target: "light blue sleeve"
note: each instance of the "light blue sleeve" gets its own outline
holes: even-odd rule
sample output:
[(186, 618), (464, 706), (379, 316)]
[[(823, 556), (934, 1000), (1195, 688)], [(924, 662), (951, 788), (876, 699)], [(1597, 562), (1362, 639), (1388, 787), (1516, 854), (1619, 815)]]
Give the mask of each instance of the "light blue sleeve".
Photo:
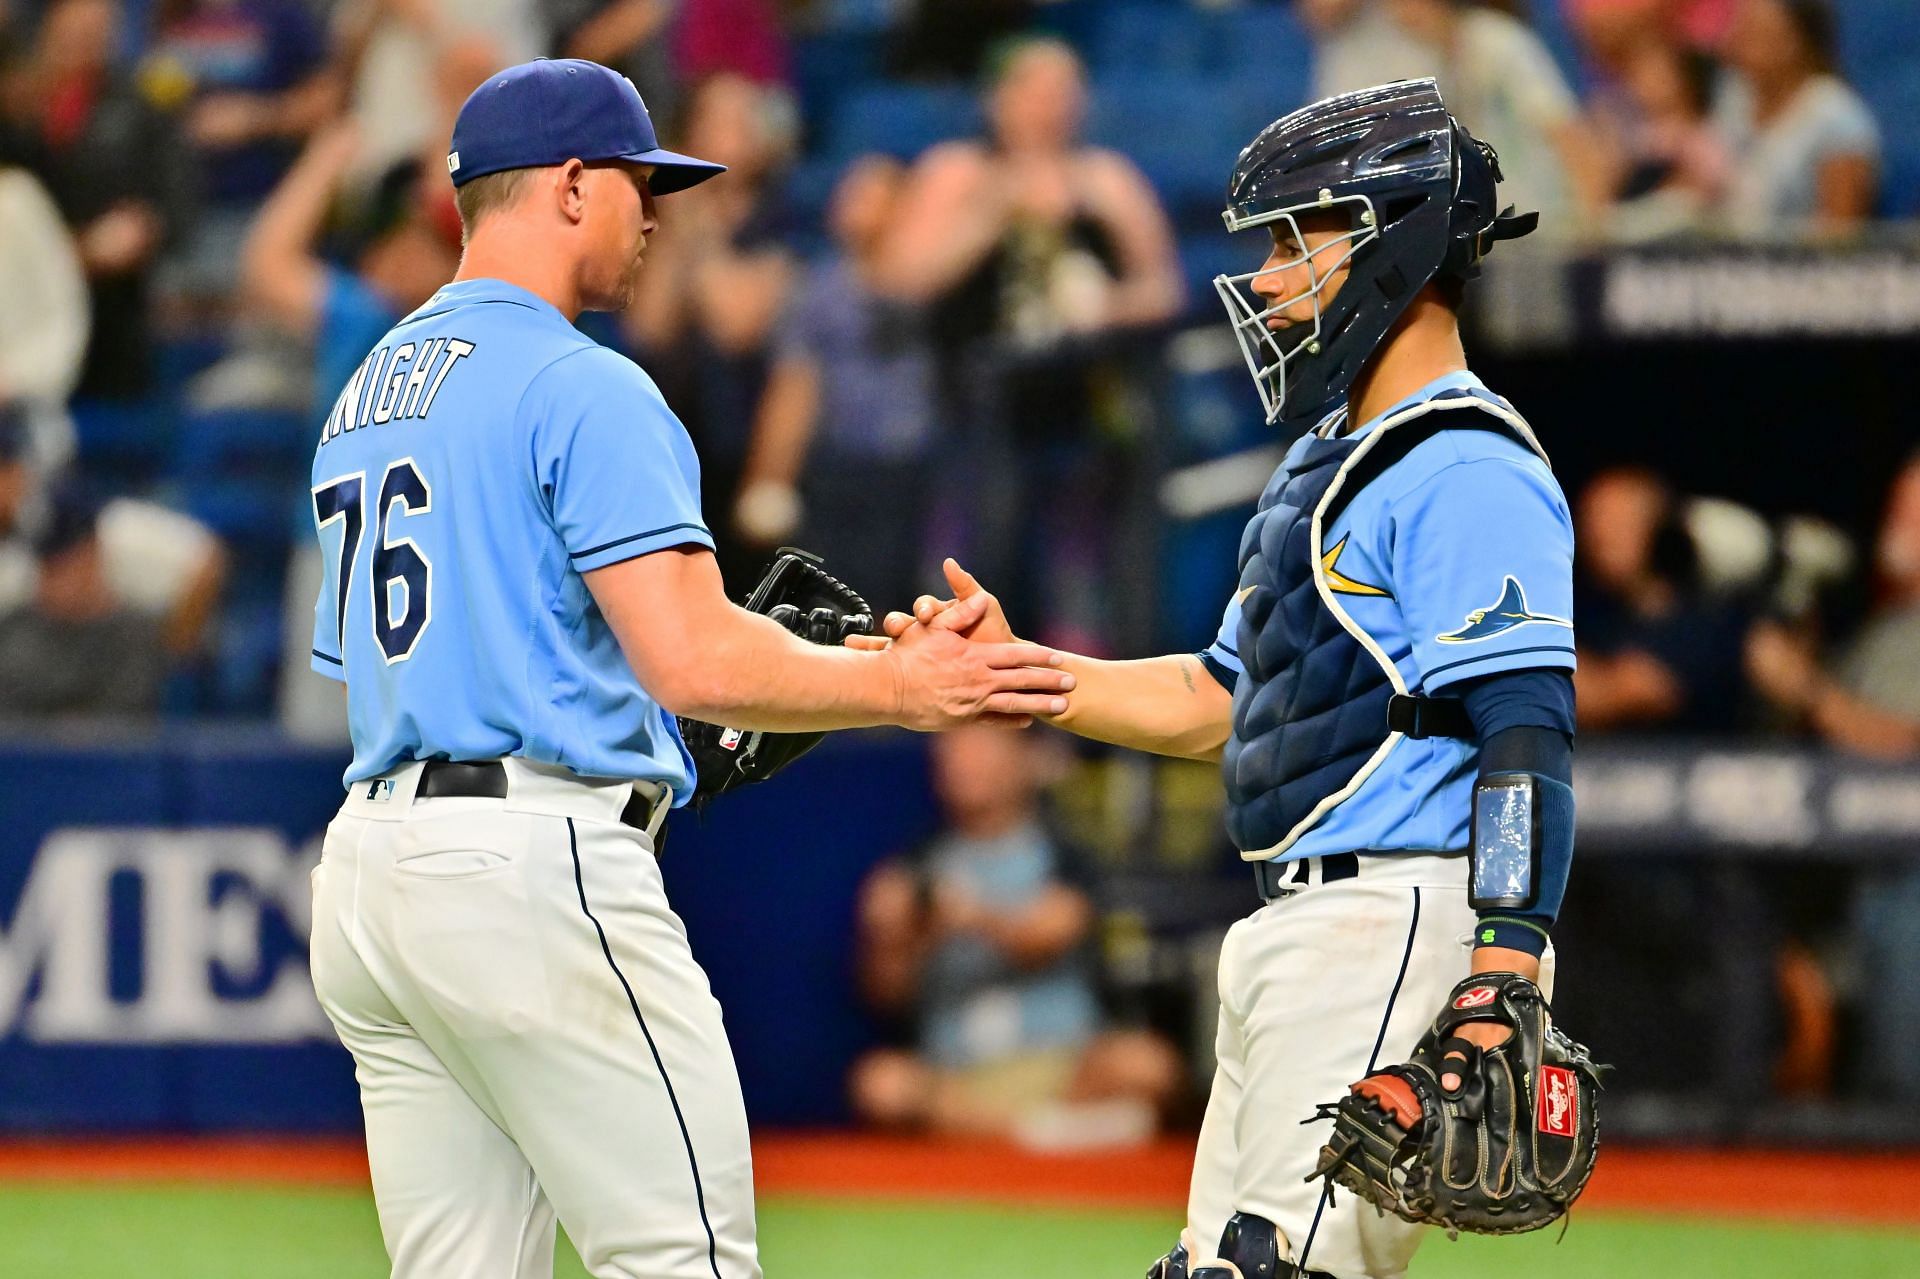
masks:
[[(338, 566), (341, 549), (340, 539), (345, 537), (345, 526), (336, 521), (326, 527), (317, 529), (318, 537), (315, 556), (320, 568), (320, 582), (316, 593), (310, 663), (311, 670), (336, 681), (345, 682), (343, 646), (340, 641), (342, 626), (338, 610), (342, 605), (338, 589)], [(295, 572), (300, 562), (297, 558)]]
[(1413, 658), (1424, 692), (1431, 693), (1465, 679), (1529, 667), (1571, 669), (1575, 666), (1572, 603), (1573, 527), (1564, 495), (1543, 463), (1498, 456), (1451, 462), (1391, 505), (1388, 575), (1410, 634)]
[(345, 679), (342, 655), (332, 651), (338, 648), (338, 628), (330, 598), (332, 587), (323, 582), (316, 598), (315, 609), (315, 621), (311, 651), (310, 667), (317, 673), (344, 683)]
[(1242, 595), (1237, 589), (1225, 607), (1219, 629), (1214, 640), (1199, 656), (1210, 665), (1216, 663), (1236, 677), (1244, 672), (1244, 664), (1237, 649), (1238, 633), (1242, 612)]
[(714, 546), (700, 510), (698, 461), (691, 440), (651, 380), (632, 361), (596, 345), (557, 360), (534, 378), (521, 405), (522, 419), (532, 421), (533, 460), (543, 499), (576, 571), (585, 572), (667, 548), (683, 545)]

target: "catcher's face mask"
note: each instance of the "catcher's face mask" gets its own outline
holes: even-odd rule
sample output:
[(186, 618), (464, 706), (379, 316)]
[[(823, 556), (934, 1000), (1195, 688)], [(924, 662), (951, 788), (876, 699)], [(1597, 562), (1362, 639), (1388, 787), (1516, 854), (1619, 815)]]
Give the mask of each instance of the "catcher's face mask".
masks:
[[(1234, 230), (1268, 224), (1275, 243), (1267, 261), (1257, 270), (1239, 275), (1215, 277), (1214, 286), (1228, 312), (1233, 331), (1259, 393), (1268, 425), (1280, 420), (1286, 407), (1289, 368), (1320, 353), (1327, 338), (1324, 331), (1329, 304), (1355, 253), (1379, 236), (1372, 200), (1362, 194), (1337, 199), (1290, 206), (1235, 225)], [(1323, 215), (1332, 209), (1352, 214), (1351, 230), (1303, 233), (1297, 214)]]

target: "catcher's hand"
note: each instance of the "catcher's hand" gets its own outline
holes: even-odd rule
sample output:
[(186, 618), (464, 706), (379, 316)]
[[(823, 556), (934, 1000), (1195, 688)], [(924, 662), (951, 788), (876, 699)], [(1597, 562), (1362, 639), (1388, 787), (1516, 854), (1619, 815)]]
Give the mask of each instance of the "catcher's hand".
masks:
[[(858, 593), (823, 570), (820, 558), (797, 548), (782, 547), (743, 605), (748, 611), (764, 614), (808, 642), (838, 647), (851, 636), (873, 634), (875, 627), (872, 610)], [(694, 802), (703, 803), (740, 785), (766, 780), (812, 748), (825, 735), (820, 732), (781, 733), (737, 730), (681, 716), (678, 726), (698, 771)]]
[[(1406, 1064), (1386, 1068), (1353, 1085), (1347, 1098), (1322, 1106), (1320, 1118), (1333, 1117), (1334, 1129), (1311, 1178), (1324, 1177), (1407, 1220), (1470, 1233), (1507, 1234), (1535, 1230), (1560, 1218), (1585, 1186), (1597, 1157), (1597, 1096), (1600, 1071), (1587, 1050), (1554, 1027), (1546, 1000), (1534, 983), (1516, 973), (1490, 973), (1462, 980)], [(1460, 1027), (1477, 1022), (1498, 1023), (1512, 1032), (1502, 1044), (1484, 1049), (1457, 1035)]]

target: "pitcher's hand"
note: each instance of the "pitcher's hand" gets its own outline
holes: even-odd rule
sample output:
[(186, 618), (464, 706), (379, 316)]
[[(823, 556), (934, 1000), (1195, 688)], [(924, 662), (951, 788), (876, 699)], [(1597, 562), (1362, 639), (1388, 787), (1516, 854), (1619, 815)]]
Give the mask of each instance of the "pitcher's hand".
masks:
[(1057, 668), (1062, 655), (1042, 646), (1022, 643), (969, 642), (951, 630), (911, 625), (898, 634), (883, 655), (894, 663), (900, 698), (896, 723), (922, 731), (937, 731), (986, 717), (1022, 717), (1062, 714), (1066, 707), (1065, 693), (1074, 687), (1074, 676)]

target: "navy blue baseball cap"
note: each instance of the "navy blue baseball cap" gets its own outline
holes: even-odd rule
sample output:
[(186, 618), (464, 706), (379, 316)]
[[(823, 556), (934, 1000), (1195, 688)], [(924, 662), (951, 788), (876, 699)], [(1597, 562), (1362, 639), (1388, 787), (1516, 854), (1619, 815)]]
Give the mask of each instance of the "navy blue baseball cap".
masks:
[(657, 196), (683, 190), (725, 171), (725, 166), (661, 148), (644, 102), (630, 79), (601, 64), (579, 59), (538, 59), (494, 73), (469, 96), (456, 118), (447, 163), (455, 188), (475, 178), (512, 169), (560, 165), (573, 158), (589, 161), (616, 159), (655, 166), (649, 189)]

